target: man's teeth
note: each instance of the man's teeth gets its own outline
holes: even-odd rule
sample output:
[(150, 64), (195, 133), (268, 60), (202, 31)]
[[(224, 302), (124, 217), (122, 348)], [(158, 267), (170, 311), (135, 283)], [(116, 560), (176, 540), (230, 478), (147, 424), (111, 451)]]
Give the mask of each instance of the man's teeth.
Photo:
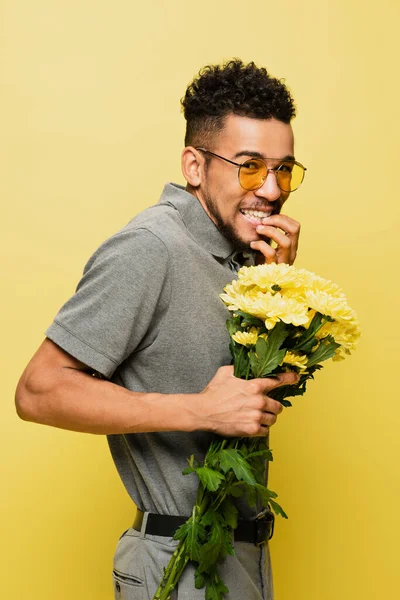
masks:
[(246, 215), (247, 215), (262, 219), (265, 218), (269, 217), (271, 215), (268, 213), (263, 211), (249, 210), (242, 210), (241, 212)]

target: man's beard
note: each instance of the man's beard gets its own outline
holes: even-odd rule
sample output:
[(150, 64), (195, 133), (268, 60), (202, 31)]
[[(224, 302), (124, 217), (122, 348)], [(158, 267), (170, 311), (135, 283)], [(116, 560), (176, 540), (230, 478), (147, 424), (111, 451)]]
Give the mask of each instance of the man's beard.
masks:
[[(207, 192), (204, 195), (204, 200), (210, 214), (213, 218), (218, 229), (228, 240), (232, 242), (236, 250), (241, 251), (247, 251), (251, 248), (250, 243), (243, 240), (239, 237), (234, 227), (229, 223), (225, 223), (214, 201)], [(271, 214), (280, 214), (280, 207), (277, 209), (273, 209)], [(263, 236), (263, 241), (269, 244), (271, 239)]]
[(234, 227), (229, 223), (225, 223), (215, 203), (207, 192), (204, 196), (204, 200), (210, 214), (213, 218), (218, 229), (228, 240), (232, 242), (236, 250), (241, 251), (245, 251), (250, 249), (250, 242), (246, 242), (239, 237)]

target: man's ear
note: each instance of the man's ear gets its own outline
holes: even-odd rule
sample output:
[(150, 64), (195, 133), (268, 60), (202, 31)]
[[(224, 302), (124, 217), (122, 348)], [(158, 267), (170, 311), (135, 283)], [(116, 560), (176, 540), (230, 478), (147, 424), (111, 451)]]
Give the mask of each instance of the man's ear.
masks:
[(194, 188), (199, 187), (204, 177), (205, 171), (205, 161), (202, 155), (192, 146), (186, 146), (182, 153), (181, 166), (184, 177), (189, 185)]

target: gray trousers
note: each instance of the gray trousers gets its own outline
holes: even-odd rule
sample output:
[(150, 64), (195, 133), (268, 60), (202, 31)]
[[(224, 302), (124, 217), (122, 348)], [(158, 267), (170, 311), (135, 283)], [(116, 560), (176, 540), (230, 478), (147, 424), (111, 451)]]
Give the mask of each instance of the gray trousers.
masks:
[[(116, 600), (152, 600), (161, 579), (163, 570), (167, 565), (178, 543), (170, 538), (144, 534), (131, 528), (125, 532), (119, 540), (114, 558), (113, 579), (114, 596)], [(244, 542), (236, 542), (234, 545), (236, 556), (227, 556), (218, 568), (224, 582), (230, 590), (224, 600), (273, 600), (273, 585), (268, 543), (257, 547), (253, 544)], [(194, 566), (189, 563), (171, 596), (171, 600), (205, 600), (205, 589), (196, 590), (194, 586)], [(144, 529), (147, 520), (146, 514), (142, 524)]]

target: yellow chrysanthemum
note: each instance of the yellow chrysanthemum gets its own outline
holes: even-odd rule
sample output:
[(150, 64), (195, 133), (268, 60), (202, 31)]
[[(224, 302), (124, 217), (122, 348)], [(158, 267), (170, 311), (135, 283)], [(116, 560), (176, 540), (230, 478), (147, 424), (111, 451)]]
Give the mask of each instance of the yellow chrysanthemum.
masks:
[(303, 277), (299, 275), (299, 270), (294, 267), (284, 263), (277, 264), (274, 263), (270, 264), (265, 264), (254, 267), (242, 267), (238, 273), (238, 279), (241, 285), (249, 287), (256, 286), (263, 291), (271, 291), (273, 286), (278, 286), (282, 289), (296, 289), (304, 285)]
[(231, 311), (242, 311), (263, 320), (267, 329), (272, 330), (278, 321), (308, 328), (317, 311), (335, 320), (325, 324), (317, 334), (318, 340), (331, 334), (337, 343), (341, 344), (335, 355), (334, 360), (338, 360), (353, 350), (360, 335), (359, 325), (356, 314), (348, 305), (346, 298), (341, 288), (332, 282), (308, 271), (284, 264), (273, 263), (239, 269), (237, 280), (226, 286), (221, 298)]
[(238, 280), (234, 280), (224, 288), (224, 290), (228, 295), (233, 297), (243, 295), (247, 293), (248, 291), (248, 287), (244, 285)]
[[(231, 284), (227, 285), (224, 289), (226, 293), (220, 295), (221, 298), (227, 306), (229, 310), (240, 310), (246, 312), (250, 312), (251, 307), (255, 306), (258, 296), (261, 292), (256, 288), (251, 290), (242, 285), (235, 279)], [(252, 312), (251, 314), (256, 314)]]
[(317, 339), (321, 339), (328, 335), (332, 335), (336, 342), (339, 343), (344, 350), (351, 351), (355, 349), (358, 340), (361, 334), (357, 323), (348, 323), (341, 321), (327, 322), (316, 334)]
[(285, 356), (281, 364), (282, 366), (284, 363), (290, 365), (295, 366), (301, 369), (306, 369), (306, 367), (308, 359), (307, 355), (301, 355), (293, 352), (287, 351)]
[(248, 332), (242, 331), (237, 331), (233, 336), (232, 334), (232, 339), (238, 343), (245, 346), (251, 346), (256, 344), (258, 336), (258, 328), (252, 327)]
[(233, 311), (238, 310), (245, 312), (265, 321), (267, 329), (272, 329), (279, 320), (281, 320), (288, 324), (291, 323), (297, 326), (302, 325), (308, 322), (307, 309), (307, 305), (292, 298), (287, 298), (279, 292), (275, 294), (268, 292), (257, 291), (256, 289), (249, 290), (247, 294), (234, 294), (232, 288), (229, 294), (222, 294), (220, 298), (228, 305), (228, 309)]
[(329, 280), (323, 278), (319, 276), (312, 272), (308, 271), (304, 269), (299, 269), (302, 278), (303, 278), (305, 285), (310, 291), (319, 292), (324, 292), (334, 297), (339, 298), (345, 298), (344, 292), (342, 290), (338, 285)]
[(226, 303), (229, 310), (234, 311), (239, 310), (245, 312), (263, 320), (265, 319), (265, 314), (260, 297), (261, 291), (259, 294), (255, 293), (251, 293), (242, 295), (238, 295), (234, 296), (233, 295), (223, 294), (220, 296), (225, 303)]
[(266, 329), (272, 329), (279, 320), (281, 320), (287, 324), (292, 324), (296, 326), (302, 325), (308, 321), (306, 305), (293, 299), (282, 296), (280, 292), (274, 295), (266, 294), (259, 301), (258, 306), (263, 309)]
[(323, 314), (331, 317), (336, 320), (345, 321), (349, 323), (357, 323), (357, 318), (355, 313), (348, 305), (345, 296), (333, 296), (323, 291), (317, 291), (307, 290), (305, 293), (305, 299), (309, 307)]
[(341, 361), (345, 359), (345, 355), (344, 354), (341, 350), (341, 348), (337, 348), (339, 349), (336, 349), (335, 354), (332, 358), (333, 363), (334, 362), (338, 362)]

